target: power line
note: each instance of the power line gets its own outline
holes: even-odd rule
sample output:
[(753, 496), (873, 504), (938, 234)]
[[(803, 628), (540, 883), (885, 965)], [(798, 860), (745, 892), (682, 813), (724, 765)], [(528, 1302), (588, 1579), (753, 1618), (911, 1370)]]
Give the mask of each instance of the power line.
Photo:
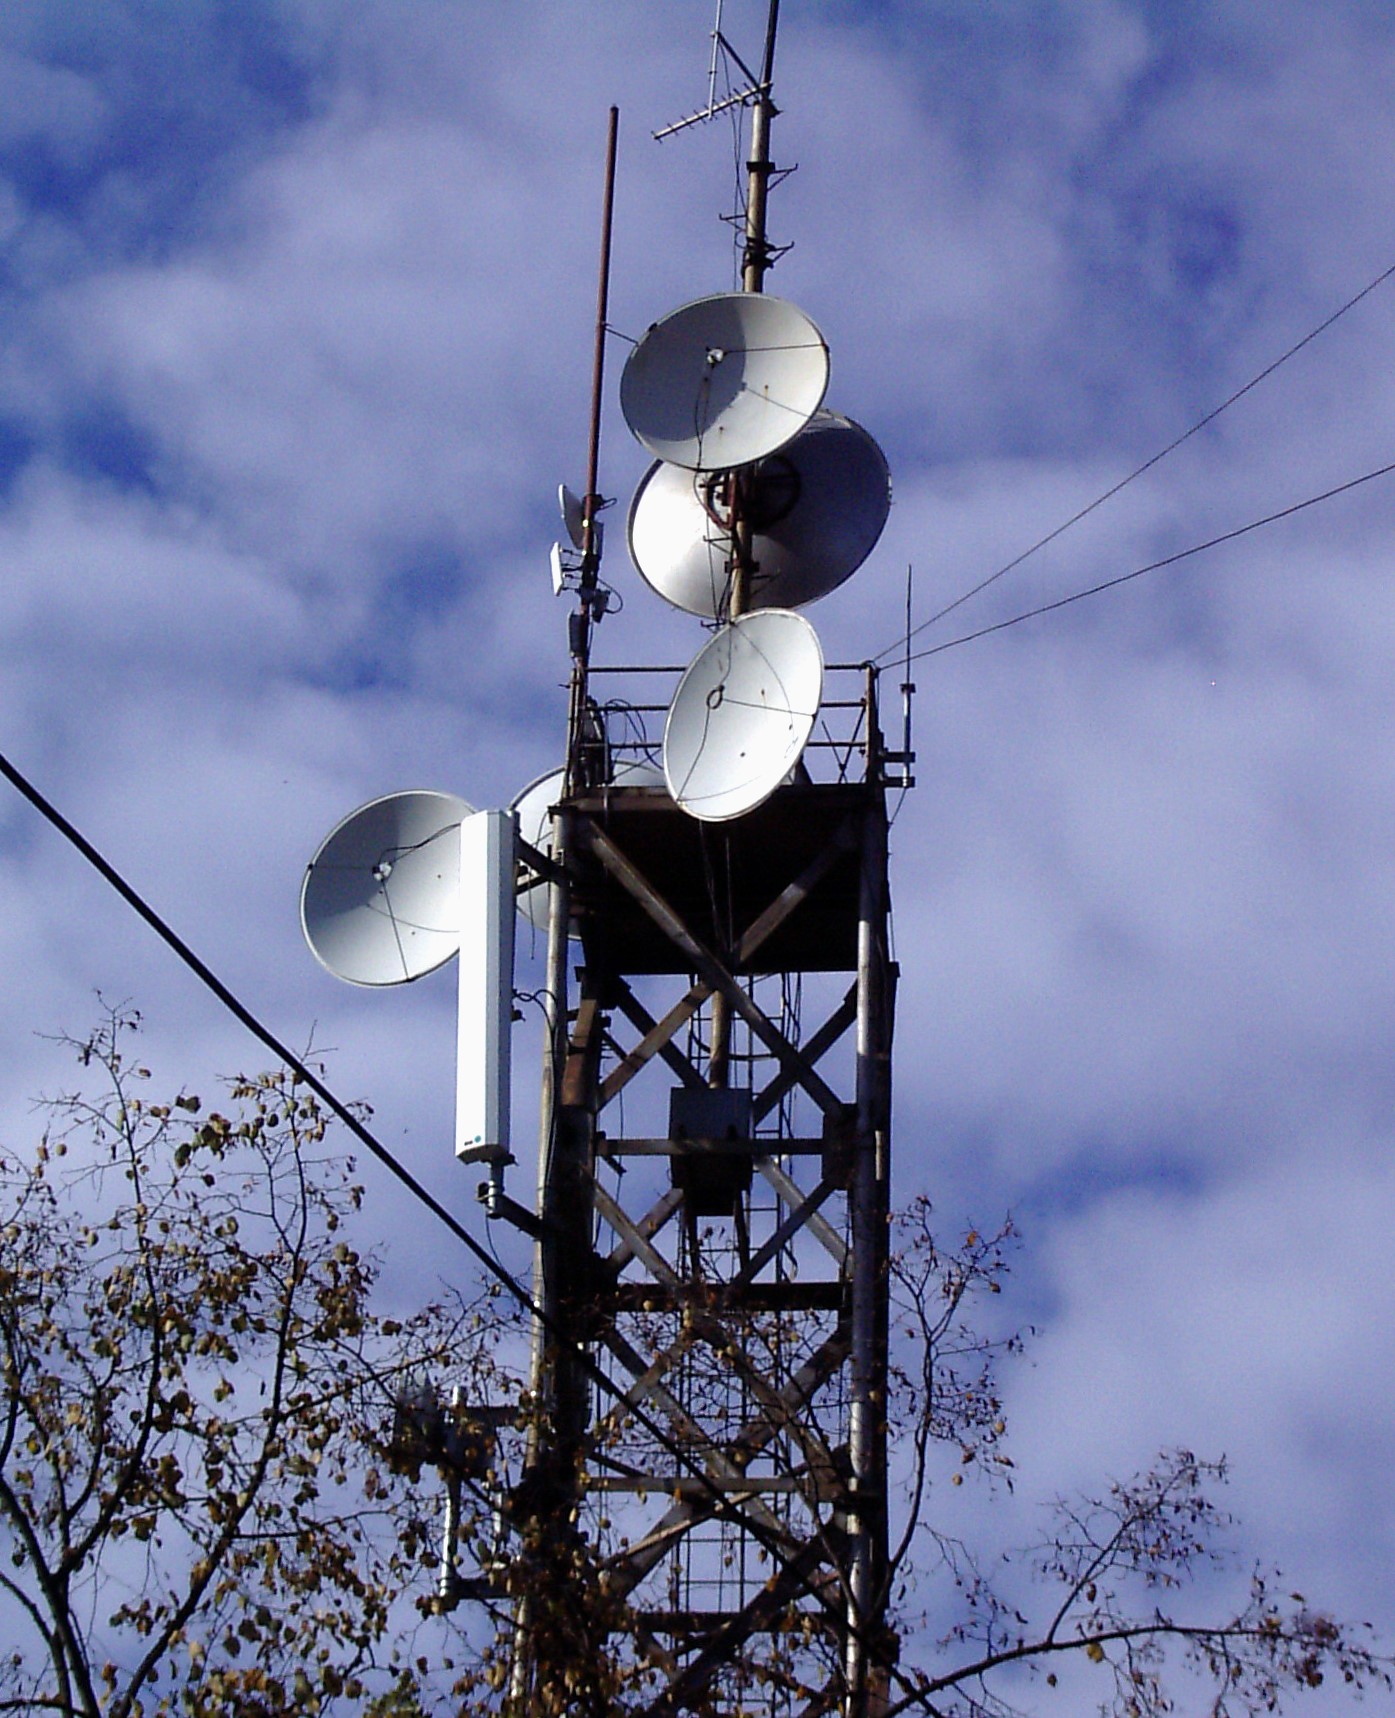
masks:
[[(1085, 518), (1188, 441), (1280, 368), (1395, 274), (1395, 264), (1391, 265), (1268, 365), (1179, 436), (1085, 506), (990, 575), (980, 581), (891, 644), (876, 653), (872, 660), (879, 662), (999, 580)], [(928, 650), (911, 659), (934, 653)]]
[[(784, 1571), (794, 1573), (783, 1546), (762, 1524), (734, 1506), (695, 1455), (678, 1443), (606, 1373), (584, 1346), (571, 1339), (500, 1262), (433, 1196), (304, 1061), (271, 1032), (77, 828), (1, 753), (0, 774), (63, 835), (251, 1034), (291, 1070), (422, 1205), (433, 1213), (485, 1269), (548, 1334), (573, 1346), (582, 1369), (593, 1384), (618, 1403), (707, 1491), (715, 1515), (736, 1518)], [(1395, 472), (1395, 461), (1175, 553), (1017, 615), (904, 657), (907, 665), (1068, 606), (1247, 535)], [(866, 1629), (850, 1622), (833, 1597), (801, 1574), (800, 1588), (842, 1626), (848, 1626), (905, 1696), (898, 1710), (914, 1704), (934, 1718), (938, 1712), (927, 1690), (917, 1687), (885, 1654)]]
[[(371, 1132), (302, 1059), (272, 1033), (59, 810), (49, 802), (4, 755), (0, 753), (0, 772), (82, 855), (252, 1035), (262, 1043), (320, 1098), (352, 1133), (381, 1162), (489, 1268), (497, 1271), (492, 1258), (460, 1223)], [(522, 1295), (526, 1293), (505, 1271), (509, 1284)]]
[(907, 660), (918, 661), (1003, 630), (1107, 591), (1241, 537), (1341, 495), (1395, 471), (1395, 461), (1365, 474), (1190, 547), (1127, 572), (969, 633), (913, 653)]

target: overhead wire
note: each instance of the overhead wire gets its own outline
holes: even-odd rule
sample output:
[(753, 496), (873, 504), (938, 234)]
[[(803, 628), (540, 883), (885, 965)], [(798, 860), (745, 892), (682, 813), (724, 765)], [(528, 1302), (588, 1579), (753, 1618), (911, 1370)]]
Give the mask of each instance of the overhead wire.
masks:
[[(437, 1200), (310, 1067), (260, 1021), (80, 832), (2, 755), (0, 772), (82, 855), (246, 1029), (301, 1080), (380, 1163), (465, 1246), (482, 1266), (552, 1335), (562, 1334), (553, 1321), (490, 1248), (487, 1252), (441, 1202)], [(961, 637), (911, 654), (909, 641), (937, 623), (1068, 530), (1171, 454), (1273, 373), (1395, 273), (1394, 264), (1317, 327), (1172, 442), (1018, 556), (904, 635), (906, 664), (1059, 609), (1248, 534), (1395, 471), (1395, 462), (1170, 556)], [(709, 1487), (720, 1514), (733, 1507), (689, 1452), (670, 1439), (580, 1347), (578, 1357), (592, 1381), (623, 1402), (658, 1443)], [(932, 1710), (927, 1692), (916, 1689), (892, 1664), (888, 1672), (912, 1702)], [(759, 1539), (761, 1530), (741, 1511), (736, 1512), (744, 1527)], [(876, 661), (902, 647), (901, 638), (874, 657)], [(779, 1562), (786, 1562), (777, 1547), (770, 1547)]]
[[(1316, 327), (1177, 438), (1015, 558), (876, 654), (875, 662), (899, 649), (906, 669), (910, 664), (1056, 611), (1255, 532), (1395, 472), (1394, 461), (1155, 561), (923, 650), (909, 652), (909, 642), (1028, 559), (1147, 472), (1237, 402), (1395, 274), (1393, 264)], [(551, 1336), (565, 1336), (556, 1323), (503, 1264), (492, 1248), (486, 1250), (295, 1053), (264, 1026), (238, 998), (59, 811), (0, 753), (0, 773), (52, 823), (230, 1011), (258, 1039), (319, 1097), (362, 1144), (419, 1200)], [(715, 1514), (735, 1517), (783, 1568), (790, 1566), (782, 1547), (727, 1496), (694, 1456), (669, 1436), (579, 1344), (576, 1357), (593, 1384), (622, 1404), (637, 1422), (710, 1493)], [(928, 1695), (893, 1664), (883, 1666), (904, 1694), (900, 1709), (914, 1704), (933, 1714), (936, 1710)], [(832, 1613), (836, 1603), (809, 1580), (802, 1582), (805, 1591)], [(864, 1640), (879, 1659), (874, 1640)]]
[[(271, 1032), (79, 830), (1, 753), (0, 773), (77, 850), (245, 1028), (293, 1072), (385, 1167), (493, 1273), (494, 1261), (456, 1217), (383, 1145), (350, 1106), (344, 1103), (299, 1055)], [(527, 1293), (510, 1275), (507, 1284), (520, 1295)]]
[[(742, 277), (742, 254), (746, 213), (746, 178), (743, 172), (744, 151), (742, 134), (745, 105), (743, 101), (728, 109), (731, 135), (733, 188), (731, 213), (726, 219), (732, 230), (732, 289), (739, 290)], [(724, 97), (731, 98), (735, 89), (725, 45), (718, 34), (725, 85)]]
[(1168, 567), (1283, 520), (1395, 472), (1395, 461), (1232, 529), (1124, 573), (978, 629), (913, 653), (906, 660), (912, 662), (922, 660), (1116, 588), (1150, 573)]
[[(1381, 272), (1322, 321), (1172, 441), (1027, 548), (880, 651), (872, 659), (875, 663), (899, 650), (908, 639), (918, 636), (1024, 563), (1169, 456), (1253, 390), (1395, 275), (1395, 263)], [(926, 651), (911, 659), (933, 653)]]
[[(1096, 595), (1239, 538), (1339, 496), (1395, 470), (1394, 462), (1164, 558), (950, 641), (912, 653), (909, 643), (1069, 530), (1168, 457), (1233, 406), (1395, 274), (1394, 263), (1319, 324), (1180, 435), (1016, 557), (912, 629), (908, 611), (905, 635), (878, 653), (875, 662), (903, 648), (905, 666), (935, 654)], [(895, 1666), (889, 1666), (891, 1679), (907, 1694), (901, 1705), (918, 1704), (928, 1711), (936, 1711), (926, 1691), (915, 1688)], [(661, 1437), (659, 1441), (676, 1454), (676, 1448)]]
[[(695, 1455), (678, 1443), (606, 1372), (584, 1346), (574, 1340), (499, 1260), (416, 1178), (305, 1060), (273, 1033), (58, 808), (1, 752), (0, 773), (86, 860), (256, 1040), (281, 1061), (388, 1171), (461, 1242), (483, 1268), (547, 1334), (567, 1345), (592, 1383), (620, 1404), (646, 1432), (710, 1494), (714, 1514), (735, 1518), (743, 1529), (757, 1539), (779, 1567), (789, 1569), (789, 1559), (780, 1543), (759, 1523), (735, 1505)], [(833, 1599), (812, 1580), (801, 1578), (802, 1589), (842, 1624), (847, 1620)], [(914, 1701), (919, 1694), (892, 1665), (887, 1670)], [(877, 1645), (869, 1633), (864, 1643), (875, 1653)]]

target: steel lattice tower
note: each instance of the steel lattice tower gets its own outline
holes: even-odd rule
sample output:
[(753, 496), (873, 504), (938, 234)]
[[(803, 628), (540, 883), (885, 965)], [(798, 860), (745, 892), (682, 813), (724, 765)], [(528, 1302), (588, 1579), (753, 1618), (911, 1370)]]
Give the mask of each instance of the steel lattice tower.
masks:
[[(875, 671), (861, 671), (859, 696), (843, 704), (854, 737), (826, 747), (839, 779), (792, 781), (750, 814), (716, 830), (690, 819), (660, 787), (586, 787), (584, 756), (602, 737), (592, 718), (575, 737), (583, 781), (556, 806), (549, 989), (555, 1003), (544, 1100), (537, 1288), (549, 1325), (536, 1334), (534, 1389), (541, 1411), (532, 1464), (538, 1534), (557, 1543), (582, 1535), (605, 1606), (599, 1629), (652, 1693), (653, 1712), (872, 1712), (885, 1676), (888, 1136), (894, 969), (888, 953), (885, 783)], [(630, 1135), (621, 1110), (645, 1082), (666, 1087), (668, 1128)], [(525, 1602), (520, 1629), (520, 1685), (549, 1669)], [(832, 996), (810, 1031), (789, 1002), (807, 986)], [(589, 1361), (600, 1361), (622, 1396), (597, 1391)], [(814, 1128), (791, 1131), (797, 1114), (815, 1117)], [(667, 1007), (640, 993), (668, 988)]]
[[(896, 1645), (886, 1629), (889, 1132), (895, 972), (888, 941), (887, 786), (909, 786), (910, 749), (885, 750), (874, 666), (834, 667), (820, 709), (821, 731), (790, 778), (744, 816), (705, 823), (621, 764), (647, 714), (665, 710), (642, 690), (673, 669), (597, 669), (589, 663), (598, 560), (596, 457), (610, 214), (606, 198), (589, 480), (585, 501), (564, 786), (552, 813), (550, 853), (524, 853), (549, 886), (547, 1015), (536, 1233), (531, 1442), (513, 1508), (533, 1575), (517, 1595), (510, 1710), (523, 1714), (570, 1676), (577, 1692), (553, 1709), (602, 1712), (621, 1701), (647, 1713), (867, 1715), (883, 1709)], [(774, 255), (765, 234), (776, 0), (771, 0), (763, 71), (741, 98), (752, 112), (741, 287), (758, 294)], [(722, 621), (735, 622), (751, 605), (759, 572), (736, 483)]]

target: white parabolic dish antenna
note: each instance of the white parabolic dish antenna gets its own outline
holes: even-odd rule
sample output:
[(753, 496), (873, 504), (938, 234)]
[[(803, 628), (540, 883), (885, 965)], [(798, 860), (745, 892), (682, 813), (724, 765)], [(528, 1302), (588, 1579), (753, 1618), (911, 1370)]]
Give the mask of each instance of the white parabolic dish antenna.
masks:
[(821, 699), (823, 657), (817, 634), (803, 617), (787, 610), (767, 609), (745, 614), (715, 635), (684, 672), (668, 714), (664, 739), (664, 772), (675, 803), (702, 821), (725, 821), (753, 809), (771, 794), (798, 761), (809, 736)]
[(620, 381), (621, 412), (635, 437), (659, 459), (694, 470), (724, 470), (749, 463), (779, 449), (799, 431), (821, 404), (828, 381), (829, 355), (819, 330), (801, 310), (784, 300), (755, 293), (731, 293), (695, 300), (652, 326), (629, 355)]
[[(565, 770), (557, 769), (535, 779), (522, 790), (512, 802), (521, 839), (545, 853), (551, 852), (552, 828), (551, 809), (563, 796)], [(618, 764), (610, 786), (634, 788), (643, 787), (664, 787), (665, 779), (661, 770), (644, 760), (632, 760)], [(517, 899), (518, 910), (536, 929), (546, 931), (548, 922), (548, 888), (546, 883), (535, 883), (519, 891)]]
[(406, 791), (379, 798), (355, 810), (331, 831), (308, 866), (301, 892), (301, 920), (306, 940), (318, 960), (334, 975), (350, 983), (379, 987), (411, 981), (441, 966), (460, 950), (460, 823), (474, 811), (462, 798), (430, 791)]
[[(882, 450), (861, 425), (822, 409), (783, 449), (760, 460), (743, 474), (754, 570), (747, 608), (799, 608), (831, 592), (861, 566), (877, 542), (890, 511), (890, 477)], [(721, 613), (732, 550), (730, 531), (725, 529), (719, 480), (662, 461), (650, 468), (635, 494), (628, 522), (629, 547), (636, 569), (658, 595), (688, 613), (714, 619)]]

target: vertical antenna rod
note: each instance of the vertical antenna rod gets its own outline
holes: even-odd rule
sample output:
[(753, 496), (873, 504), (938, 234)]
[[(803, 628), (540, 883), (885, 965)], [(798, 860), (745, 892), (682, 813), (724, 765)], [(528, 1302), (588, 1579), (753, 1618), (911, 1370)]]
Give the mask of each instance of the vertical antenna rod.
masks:
[[(553, 809), (546, 979), (543, 995), (545, 1025), (533, 1285), (541, 1315), (533, 1320), (530, 1385), (536, 1416), (528, 1431), (525, 1479), (534, 1493), (533, 1513), (524, 1533), (537, 1533), (565, 1558), (573, 1542), (580, 1453), (591, 1406), (585, 1352), (577, 1333), (584, 1319), (576, 1300), (577, 1261), (589, 1257), (590, 1200), (584, 1191), (594, 1151), (587, 1106), (595, 1100), (586, 1078), (595, 1065), (582, 1030), (569, 1034), (567, 970), (571, 890), (566, 864), (574, 825), (564, 805)], [(589, 707), (588, 674), (591, 629), (604, 608), (597, 585), (600, 556), (598, 474), (619, 108), (609, 108), (601, 229), (579, 605), (570, 618), (571, 671), (564, 801), (595, 784), (589, 772), (600, 737)], [(513, 1653), (504, 1712), (518, 1716), (529, 1710), (533, 1678), (548, 1671), (540, 1663), (535, 1593), (525, 1588), (516, 1598), (513, 1620)], [(549, 1331), (566, 1333), (553, 1349)]]
[[(770, 263), (770, 251), (766, 233), (768, 183), (771, 170), (769, 136), (775, 110), (771, 95), (779, 0), (770, 0), (761, 73), (753, 99), (742, 276), (743, 291), (761, 293)], [(737, 474), (732, 481), (732, 561), (729, 600), (729, 619), (736, 620), (748, 610), (752, 575), (756, 571), (752, 550), (752, 530), (746, 506), (744, 479)], [(708, 1078), (711, 1086), (724, 1086), (728, 1081), (731, 1023), (727, 1000), (720, 992), (712, 997)]]
[(605, 344), (608, 322), (608, 300), (618, 128), (618, 107), (612, 106), (609, 110), (594, 348), (587, 473), (587, 490), (583, 506), (583, 554), (582, 577), (583, 589), (594, 585), (599, 559), (595, 530), (595, 514), (602, 502), (597, 487)]
[(587, 729), (587, 675), (592, 630), (596, 619), (604, 610), (604, 593), (597, 592), (600, 548), (596, 515), (603, 503), (598, 491), (599, 444), (603, 398), (604, 354), (608, 320), (608, 301), (619, 110), (613, 106), (609, 110), (601, 231), (586, 488), (582, 524), (582, 559), (578, 609), (571, 615), (569, 640), (573, 662), (569, 708), (566, 792), (576, 792), (583, 763), (581, 754)]
[[(760, 294), (771, 259), (766, 232), (766, 206), (771, 165), (769, 143), (770, 127), (776, 112), (771, 96), (779, 0), (770, 0), (761, 73), (753, 98), (744, 248), (742, 262), (742, 290)], [(729, 604), (730, 619), (738, 619), (749, 606), (751, 577), (754, 570), (751, 549), (751, 528), (743, 504), (743, 481), (738, 475), (733, 484), (733, 556)]]
[(711, 37), (712, 45), (709, 65), (708, 82), (708, 101), (707, 108), (709, 113), (714, 110), (716, 102), (716, 83), (719, 59), (722, 49), (722, 22), (723, 0), (716, 0), (716, 13)]

